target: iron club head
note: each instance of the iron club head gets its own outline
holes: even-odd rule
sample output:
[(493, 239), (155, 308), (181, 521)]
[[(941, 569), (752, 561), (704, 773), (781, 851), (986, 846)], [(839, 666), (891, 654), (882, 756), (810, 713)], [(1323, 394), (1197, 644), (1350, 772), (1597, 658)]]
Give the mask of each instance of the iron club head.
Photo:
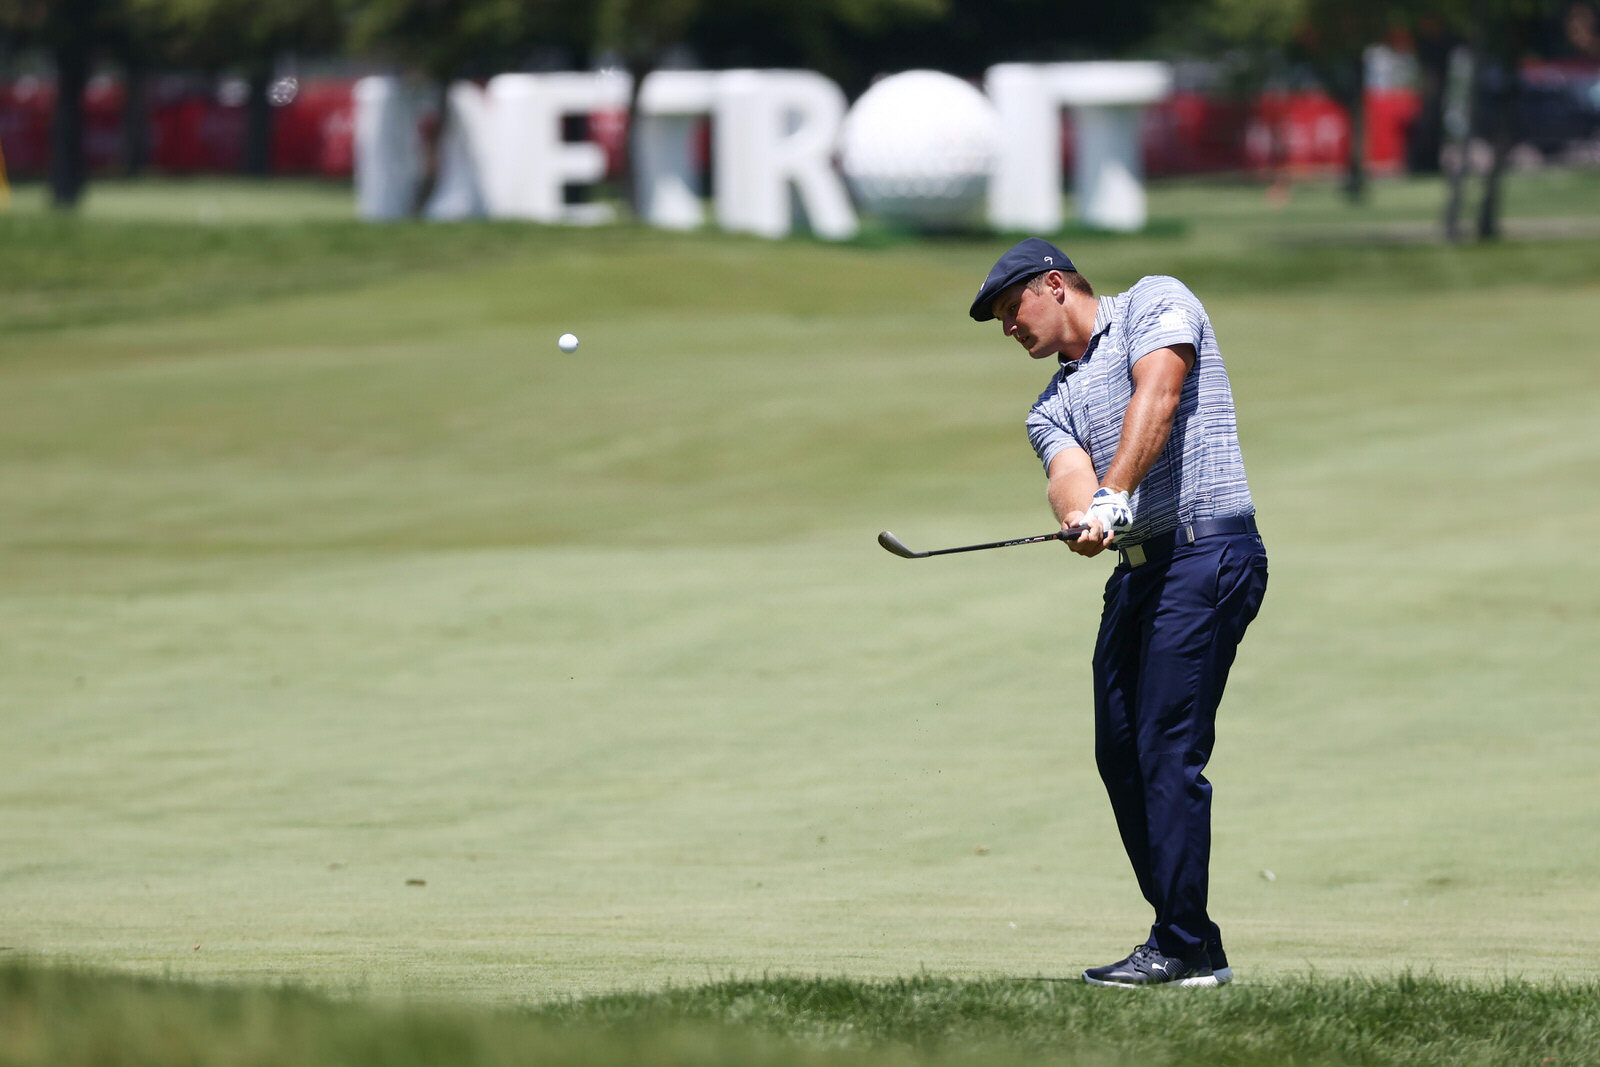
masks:
[(881, 546), (890, 552), (903, 558), (917, 558), (919, 554), (908, 548), (890, 531), (885, 530), (879, 533), (878, 541)]

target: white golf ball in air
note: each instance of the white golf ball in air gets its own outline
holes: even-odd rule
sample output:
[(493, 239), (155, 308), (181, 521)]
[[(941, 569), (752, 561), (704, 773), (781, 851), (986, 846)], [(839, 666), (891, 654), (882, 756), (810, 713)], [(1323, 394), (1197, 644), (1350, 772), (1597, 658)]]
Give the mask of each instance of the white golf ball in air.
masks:
[(579, 339), (575, 334), (569, 333), (563, 333), (558, 340), (558, 346), (560, 350), (566, 353), (571, 353), (576, 351), (579, 346)]

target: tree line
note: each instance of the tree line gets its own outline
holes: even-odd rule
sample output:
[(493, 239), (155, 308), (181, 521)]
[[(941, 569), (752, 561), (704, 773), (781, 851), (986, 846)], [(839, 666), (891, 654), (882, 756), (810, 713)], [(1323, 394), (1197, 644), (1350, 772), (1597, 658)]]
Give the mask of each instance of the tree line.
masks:
[[(48, 54), (58, 85), (49, 178), (54, 204), (67, 209), (77, 203), (84, 185), (82, 96), (92, 70), (109, 64), (121, 71), (132, 111), (141, 108), (149, 73), (169, 68), (234, 73), (247, 83), (245, 173), (266, 174), (271, 114), (268, 89), (283, 56), (348, 56), (415, 72), (437, 85), (510, 70), (590, 67), (602, 59), (626, 67), (636, 88), (655, 67), (688, 55), (701, 67), (782, 66), (821, 70), (855, 96), (879, 73), (925, 66), (973, 78), (995, 62), (1143, 56), (1225, 58), (1243, 92), (1256, 88), (1291, 64), (1310, 73), (1351, 118), (1351, 151), (1344, 185), (1353, 201), (1364, 196), (1363, 113), (1366, 48), (1400, 35), (1411, 42), (1420, 66), (1423, 109), (1413, 141), (1412, 169), (1436, 170), (1447, 131), (1445, 98), (1452, 66), (1466, 56), (1474, 101), (1485, 102), (1470, 125), (1493, 148), (1476, 229), (1485, 237), (1498, 234), (1498, 189), (1511, 150), (1520, 61), (1576, 15), (1594, 26), (1595, 0), (1120, 0), (1113, 4), (1053, 4), (1036, 0), (270, 0), (0, 0), (0, 57), (30, 49)], [(136, 136), (129, 162), (140, 163)]]

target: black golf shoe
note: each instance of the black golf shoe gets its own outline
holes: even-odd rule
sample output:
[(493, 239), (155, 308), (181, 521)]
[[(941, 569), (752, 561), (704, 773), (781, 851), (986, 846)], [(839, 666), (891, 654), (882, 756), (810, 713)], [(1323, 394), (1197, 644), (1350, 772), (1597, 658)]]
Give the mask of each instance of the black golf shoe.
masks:
[(1219, 985), (1206, 951), (1200, 951), (1190, 960), (1165, 955), (1149, 945), (1138, 945), (1129, 957), (1115, 963), (1085, 970), (1082, 976), (1088, 984), (1125, 987), (1173, 986), (1178, 987), (1209, 987)]

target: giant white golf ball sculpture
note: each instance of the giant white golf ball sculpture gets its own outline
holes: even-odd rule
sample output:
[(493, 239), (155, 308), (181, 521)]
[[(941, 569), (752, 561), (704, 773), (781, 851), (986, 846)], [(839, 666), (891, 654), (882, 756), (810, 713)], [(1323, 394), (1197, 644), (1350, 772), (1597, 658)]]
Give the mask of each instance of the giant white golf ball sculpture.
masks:
[(980, 222), (989, 182), (999, 145), (998, 114), (984, 93), (961, 79), (940, 72), (917, 70), (881, 78), (859, 98), (846, 115), (842, 129), (840, 165), (863, 211), (915, 228), (956, 228)]

